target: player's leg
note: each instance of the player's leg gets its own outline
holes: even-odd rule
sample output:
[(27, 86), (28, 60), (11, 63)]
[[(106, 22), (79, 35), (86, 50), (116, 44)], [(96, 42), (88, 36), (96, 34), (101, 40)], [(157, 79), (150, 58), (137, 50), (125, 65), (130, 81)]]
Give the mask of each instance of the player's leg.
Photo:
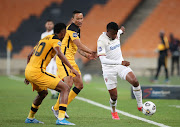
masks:
[[(111, 111), (112, 117), (113, 119), (118, 120), (120, 119), (117, 112), (116, 113), (117, 99), (117, 88), (113, 88), (115, 89), (108, 90), (110, 95), (110, 99), (109, 102), (112, 109)], [(110, 85), (117, 86), (115, 83), (114, 85), (112, 84)]]
[[(55, 105), (53, 106), (52, 106), (51, 110), (52, 110), (56, 118), (58, 118), (59, 102), (59, 98), (60, 100), (61, 93), (60, 93), (57, 100)], [(64, 81), (64, 83), (68, 84), (70, 88), (72, 87), (73, 83), (73, 81), (72, 76), (68, 76), (63, 79)], [(68, 113), (65, 113), (65, 117), (68, 118), (70, 117), (66, 114)], [(68, 102), (69, 102), (69, 98), (68, 97)], [(70, 96), (70, 93), (69, 94)], [(69, 104), (69, 103), (68, 103), (68, 104)]]
[(132, 71), (130, 72), (126, 75), (126, 80), (132, 85), (133, 89), (133, 93), (136, 99), (138, 107), (138, 110), (141, 111), (142, 109), (143, 104), (142, 101), (142, 93), (140, 85), (136, 77)]
[(158, 65), (156, 74), (154, 80), (154, 82), (157, 82), (159, 74), (162, 64), (162, 58), (159, 58), (158, 61)]
[(108, 67), (104, 66), (103, 69), (103, 75), (104, 81), (106, 85), (107, 89), (108, 90), (110, 95), (110, 99), (109, 102), (112, 109), (111, 111), (112, 117), (113, 119), (118, 120), (120, 119), (117, 112), (116, 113), (117, 99), (117, 72), (115, 68), (113, 67)]
[(73, 77), (73, 82), (75, 86), (73, 87), (69, 94), (68, 102), (68, 106), (72, 101), (73, 99), (74, 101), (74, 99), (79, 93), (83, 88), (83, 81), (81, 76), (79, 77), (75, 76), (77, 77)]
[(39, 108), (41, 103), (42, 103), (43, 99), (47, 96), (48, 92), (47, 90), (42, 90), (44, 91), (38, 92), (38, 94), (32, 104), (31, 109), (27, 118), (25, 121), (25, 123), (44, 123), (35, 119), (35, 115)]
[(168, 60), (167, 62), (167, 55), (164, 59), (164, 65), (166, 80), (165, 78), (165, 83), (168, 83), (169, 81), (168, 71), (167, 64)]
[[(62, 93), (61, 94), (61, 95), (59, 99), (59, 111), (58, 118), (56, 122), (57, 125), (76, 125), (73, 123), (71, 123), (65, 119), (65, 114), (67, 106), (69, 92), (70, 90), (70, 83), (69, 85), (61, 81), (60, 81), (56, 87), (55, 90)], [(72, 82), (72, 78), (71, 76), (71, 80)]]

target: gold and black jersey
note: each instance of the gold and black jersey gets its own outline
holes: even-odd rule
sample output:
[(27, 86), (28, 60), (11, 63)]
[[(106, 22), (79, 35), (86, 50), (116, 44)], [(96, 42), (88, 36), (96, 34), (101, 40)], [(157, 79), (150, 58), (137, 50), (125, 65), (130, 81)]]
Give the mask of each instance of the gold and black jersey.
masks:
[(73, 22), (72, 24), (68, 25), (66, 29), (66, 33), (64, 39), (63, 39), (61, 48), (62, 52), (66, 56), (68, 60), (75, 60), (74, 56), (76, 53), (78, 48), (77, 47), (75, 43), (74, 45), (73, 41), (76, 39), (80, 39), (80, 30), (78, 26), (76, 26)]
[(38, 43), (34, 48), (34, 52), (31, 58), (29, 64), (28, 62), (28, 66), (29, 66), (33, 67), (38, 68), (46, 69), (46, 67), (49, 63), (52, 58), (53, 58), (56, 53), (54, 49), (52, 48), (56, 47), (60, 47), (61, 43), (61, 42), (57, 35), (49, 35), (39, 41)]

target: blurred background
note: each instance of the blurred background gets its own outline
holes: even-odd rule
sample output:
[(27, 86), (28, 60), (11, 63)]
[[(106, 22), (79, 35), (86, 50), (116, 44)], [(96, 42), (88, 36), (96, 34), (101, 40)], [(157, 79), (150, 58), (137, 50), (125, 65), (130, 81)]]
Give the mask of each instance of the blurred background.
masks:
[[(8, 59), (7, 61), (7, 44), (10, 49), (10, 74), (16, 75), (23, 74), (26, 66), (26, 59), (28, 54), (40, 39), (42, 33), (45, 32), (45, 24), (48, 19), (52, 20), (54, 23), (63, 22), (68, 25), (71, 20), (73, 10), (77, 9), (83, 12), (84, 16), (84, 21), (81, 30), (81, 41), (92, 50), (96, 50), (97, 40), (101, 33), (106, 30), (107, 23), (113, 21), (126, 28), (125, 34), (121, 36), (121, 47), (124, 59), (131, 62), (131, 67), (137, 76), (145, 76), (152, 77), (155, 75), (158, 62), (159, 51), (157, 50), (158, 46), (161, 42), (159, 34), (161, 30), (164, 32), (164, 36), (167, 37), (169, 44), (171, 43), (170, 34), (172, 34), (179, 48), (180, 30), (180, 0), (9, 0), (11, 1), (4, 0), (0, 0), (0, 29), (0, 74), (4, 76), (7, 72)], [(102, 73), (101, 67), (99, 59), (90, 61), (77, 54), (76, 56), (76, 60), (83, 74), (87, 73), (101, 75)], [(171, 73), (171, 62), (172, 54), (170, 50), (168, 52), (168, 62), (169, 76)], [(174, 75), (178, 74), (177, 66), (175, 64), (174, 71)], [(160, 74), (164, 76), (164, 68)]]

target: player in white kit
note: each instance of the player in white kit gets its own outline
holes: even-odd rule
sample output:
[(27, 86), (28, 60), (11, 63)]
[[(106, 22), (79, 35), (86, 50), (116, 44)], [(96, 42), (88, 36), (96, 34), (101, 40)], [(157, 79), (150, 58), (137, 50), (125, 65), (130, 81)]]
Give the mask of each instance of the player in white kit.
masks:
[(110, 95), (110, 102), (109, 100), (110, 105), (112, 108), (111, 115), (112, 113), (112, 118), (118, 120), (120, 119), (116, 111), (117, 99), (117, 74), (121, 79), (126, 80), (131, 84), (133, 88), (133, 92), (137, 101), (137, 107), (140, 112), (142, 109), (143, 104), (142, 103), (142, 93), (141, 88), (138, 81), (130, 67), (129, 68), (130, 62), (126, 61), (125, 62), (123, 58), (120, 46), (120, 34), (122, 34), (125, 30), (124, 26), (123, 28), (122, 26), (120, 30), (115, 22), (110, 22), (107, 26), (107, 32), (103, 32), (100, 36), (97, 42), (97, 52), (101, 62), (102, 66), (103, 75), (105, 83)]
[[(50, 35), (54, 34), (53, 27), (54, 29), (54, 24), (52, 20), (47, 20), (45, 24), (46, 31), (45, 32), (41, 34), (41, 39), (42, 39), (47, 36)], [(53, 57), (50, 62), (46, 68), (46, 71), (54, 75), (56, 75), (57, 68), (56, 61), (55, 57), (56, 59), (56, 57), (55, 55), (54, 59)], [(57, 92), (54, 90), (48, 89), (50, 90), (52, 95), (51, 98), (53, 99), (57, 99), (58, 97), (58, 92)]]

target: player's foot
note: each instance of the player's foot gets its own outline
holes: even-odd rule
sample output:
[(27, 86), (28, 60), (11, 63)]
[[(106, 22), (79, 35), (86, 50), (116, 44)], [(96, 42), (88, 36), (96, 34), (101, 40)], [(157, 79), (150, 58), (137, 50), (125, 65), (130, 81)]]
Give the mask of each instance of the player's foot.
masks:
[(138, 107), (136, 108), (140, 111), (142, 111), (142, 108), (144, 107)]
[(64, 118), (65, 119), (61, 120), (57, 119), (56, 124), (57, 125), (75, 125), (75, 124), (68, 121)]
[(169, 83), (169, 79), (165, 79), (164, 83), (165, 82), (167, 85)]
[[(54, 116), (58, 119), (58, 116), (59, 110), (54, 110), (54, 106), (53, 105), (51, 109), (53, 112)], [(68, 120), (69, 117), (67, 113), (65, 111), (65, 118), (67, 118)]]
[(25, 123), (39, 123), (44, 124), (44, 122), (39, 121), (36, 119), (35, 118), (33, 119), (26, 118)]
[(120, 120), (120, 119), (117, 112), (111, 112), (112, 116), (112, 119), (119, 120)]

